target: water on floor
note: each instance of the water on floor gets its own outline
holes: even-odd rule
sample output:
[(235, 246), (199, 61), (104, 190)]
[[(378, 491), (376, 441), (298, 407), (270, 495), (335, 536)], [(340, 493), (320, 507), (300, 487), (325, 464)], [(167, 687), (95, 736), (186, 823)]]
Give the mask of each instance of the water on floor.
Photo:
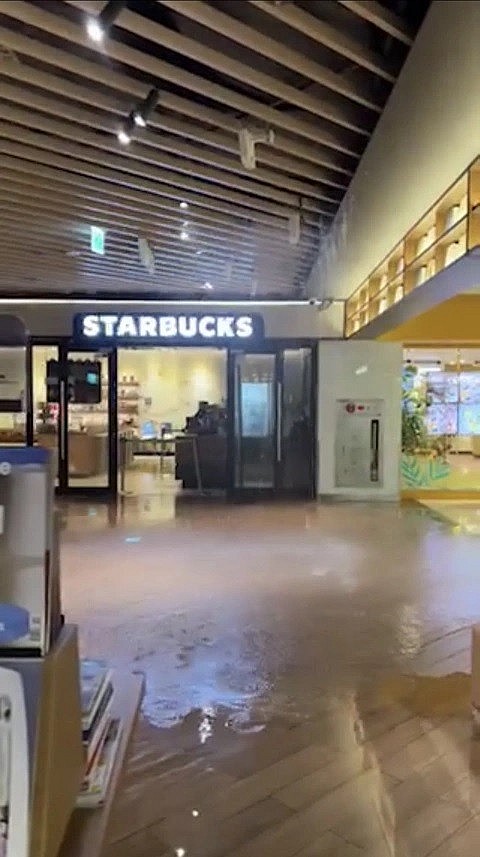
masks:
[(480, 500), (461, 501), (457, 500), (446, 500), (436, 501), (423, 499), (421, 503), (435, 514), (450, 523), (455, 527), (455, 532), (460, 532), (467, 533), (471, 535), (480, 535)]
[(83, 653), (106, 658), (118, 669), (142, 671), (147, 679), (143, 715), (110, 835), (109, 857), (157, 857), (168, 854), (214, 857), (377, 855), (449, 855), (448, 838), (463, 830), (459, 854), (468, 855), (478, 833), (477, 744), (470, 741), (469, 686), (469, 627), (479, 616), (477, 540), (419, 509), (389, 505), (263, 505), (185, 504), (172, 496), (125, 500), (118, 508), (84, 504), (66, 505), (62, 555), (64, 604), (69, 620), (79, 622)]

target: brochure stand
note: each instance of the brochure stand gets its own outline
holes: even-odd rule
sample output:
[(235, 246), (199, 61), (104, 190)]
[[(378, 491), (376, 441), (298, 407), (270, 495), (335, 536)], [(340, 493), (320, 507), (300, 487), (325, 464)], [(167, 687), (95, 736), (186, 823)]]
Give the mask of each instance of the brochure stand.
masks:
[[(0, 687), (0, 697), (7, 686), (6, 677), (21, 690), (21, 702), (16, 705), (12, 702), (12, 741), (10, 757), (11, 772), (17, 771), (11, 781), (8, 831), (8, 841), (22, 841), (22, 850), (11, 849), (15, 857), (56, 857), (76, 801), (83, 773), (77, 632), (75, 626), (65, 626), (48, 654), (42, 658), (4, 658), (0, 661), (4, 682)], [(27, 787), (21, 793), (16, 785), (19, 779)]]
[(99, 857), (105, 839), (110, 812), (143, 694), (143, 679), (133, 675), (113, 678), (112, 715), (121, 722), (120, 740), (103, 806), (97, 810), (77, 810), (76, 805), (85, 771), (80, 690), (80, 671), (77, 628), (73, 625), (62, 625), (58, 539), (59, 521), (53, 506), (54, 469), (51, 452), (35, 447), (0, 447), (0, 857)]
[(111, 813), (115, 795), (118, 789), (128, 752), (132, 735), (136, 724), (144, 689), (144, 679), (140, 675), (114, 675), (113, 680), (114, 692), (112, 710), (113, 715), (122, 721), (122, 733), (107, 796), (103, 806), (96, 810), (78, 809), (73, 813), (59, 857), (101, 857), (105, 843)]

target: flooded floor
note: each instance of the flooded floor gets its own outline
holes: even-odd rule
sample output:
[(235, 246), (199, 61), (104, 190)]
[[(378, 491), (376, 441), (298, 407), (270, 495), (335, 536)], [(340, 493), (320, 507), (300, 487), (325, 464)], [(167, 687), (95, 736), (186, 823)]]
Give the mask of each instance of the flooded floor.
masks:
[(480, 742), (473, 741), (469, 706), (470, 626), (479, 619), (479, 540), (418, 507), (301, 504), (237, 506), (212, 503), (183, 503), (170, 496), (128, 499), (117, 509), (93, 504), (66, 505), (62, 550), (64, 605), (69, 621), (79, 622), (83, 654), (107, 658), (117, 669), (143, 672), (147, 681), (144, 707), (123, 788), (118, 797), (109, 837), (108, 857), (224, 857), (314, 857), (358, 855), (416, 857), (478, 854), (480, 827)]

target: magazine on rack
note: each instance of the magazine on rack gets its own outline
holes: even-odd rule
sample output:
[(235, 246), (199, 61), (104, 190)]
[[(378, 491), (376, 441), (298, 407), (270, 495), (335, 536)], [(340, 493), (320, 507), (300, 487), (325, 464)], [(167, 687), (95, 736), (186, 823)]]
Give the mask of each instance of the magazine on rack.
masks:
[(12, 748), (11, 745), (11, 701), (9, 697), (0, 693), (0, 857), (7, 857), (8, 834), (10, 799), (10, 780)]
[(53, 596), (55, 589), (52, 585), (53, 511), (53, 495), (52, 460), (49, 451), (38, 448), (14, 448), (0, 447), (0, 652), (33, 653), (44, 654), (49, 648), (48, 632), (52, 624), (58, 626), (57, 617), (52, 617), (52, 610), (59, 609)]
[(29, 759), (25, 701), (21, 676), (13, 670), (0, 667), (0, 857), (29, 857)]
[(91, 766), (85, 776), (77, 802), (77, 808), (96, 808), (105, 802), (116, 759), (122, 731), (122, 725), (119, 719), (111, 720), (102, 745), (99, 748)]

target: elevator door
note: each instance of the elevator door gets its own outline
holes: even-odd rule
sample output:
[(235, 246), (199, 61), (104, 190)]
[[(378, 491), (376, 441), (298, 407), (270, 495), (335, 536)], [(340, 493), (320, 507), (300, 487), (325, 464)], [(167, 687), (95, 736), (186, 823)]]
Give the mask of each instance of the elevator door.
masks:
[(233, 492), (236, 496), (260, 494), (295, 494), (305, 496), (314, 496), (314, 437), (312, 367), (311, 348), (292, 348), (274, 352), (232, 353), (233, 415)]

